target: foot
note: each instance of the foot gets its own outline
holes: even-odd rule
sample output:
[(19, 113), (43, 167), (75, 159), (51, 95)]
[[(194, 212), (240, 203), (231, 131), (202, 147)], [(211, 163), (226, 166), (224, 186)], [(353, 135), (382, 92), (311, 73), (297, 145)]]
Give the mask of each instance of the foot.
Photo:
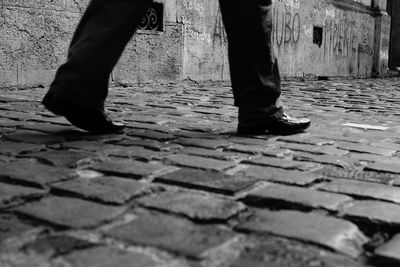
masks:
[(51, 93), (47, 93), (42, 102), (45, 107), (50, 111), (57, 115), (63, 116), (73, 125), (79, 128), (89, 132), (99, 134), (116, 133), (120, 132), (124, 129), (124, 125), (120, 124), (115, 124), (109, 119), (107, 117), (103, 110), (99, 108), (86, 108), (56, 97)]
[(308, 118), (298, 118), (292, 117), (283, 112), (278, 112), (274, 114), (267, 117), (263, 119), (262, 123), (258, 124), (247, 125), (239, 122), (238, 129), (238, 134), (255, 135), (265, 134), (267, 133), (279, 135), (289, 135), (301, 132), (308, 128), (312, 124)]

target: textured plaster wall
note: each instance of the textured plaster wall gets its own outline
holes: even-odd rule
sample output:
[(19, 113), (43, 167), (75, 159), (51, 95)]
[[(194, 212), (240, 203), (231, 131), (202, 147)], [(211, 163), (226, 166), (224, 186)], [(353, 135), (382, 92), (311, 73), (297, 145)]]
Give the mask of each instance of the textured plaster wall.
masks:
[[(11, 86), (35, 86), (39, 85), (48, 86), (52, 79), (58, 66), (64, 62), (71, 37), (76, 26), (89, 0), (42, 0), (38, 1), (22, 0), (0, 0), (0, 87)], [(139, 31), (129, 44), (112, 76), (113, 81), (124, 83), (151, 82), (167, 82), (182, 78), (183, 44), (182, 24), (176, 21), (176, 5), (174, 1), (166, 1), (164, 9), (164, 32), (156, 33), (149, 33), (145, 31)]]
[(184, 50), (183, 67), (184, 69), (183, 78), (196, 81), (222, 81), (229, 80), (229, 67), (227, 55), (227, 42), (225, 33), (219, 8), (218, 0), (177, 0), (177, 21), (183, 25), (184, 41), (185, 41)]
[[(374, 42), (375, 18), (369, 14), (334, 6), (328, 0), (277, 0), (275, 14), (275, 29), (273, 35), (273, 40), (280, 63), (282, 76), (350, 76), (363, 77), (370, 76), (372, 72), (374, 52)], [(314, 27), (322, 27), (322, 40), (314, 45)]]
[[(275, 0), (273, 42), (279, 59), (281, 74), (286, 77), (345, 76), (365, 77), (373, 74), (374, 56), (385, 55), (389, 38), (388, 21), (383, 25), (381, 34), (375, 35), (377, 23), (375, 17), (367, 13), (346, 8), (332, 4), (336, 1), (343, 2), (348, 0)], [(203, 81), (229, 81), (229, 67), (227, 55), (227, 42), (219, 9), (218, 0), (155, 0), (164, 3), (164, 31), (154, 33), (140, 30), (127, 47), (112, 75), (111, 79), (116, 82), (128, 84), (135, 83), (174, 82), (184, 80)], [(31, 86), (42, 85), (46, 86), (50, 83), (57, 68), (65, 59), (69, 41), (83, 11), (89, 0), (43, 0), (39, 1), (21, 0), (0, 0), (0, 87), (9, 86)], [(323, 31), (322, 38), (318, 44), (314, 44), (314, 27), (320, 27)], [(353, 0), (369, 7), (376, 2), (371, 0)]]
[[(273, 41), (278, 58), (282, 76), (293, 77), (334, 76), (345, 76), (364, 77), (371, 76), (373, 72), (375, 32), (375, 17), (370, 14), (335, 4), (333, 0), (275, 0)], [(177, 20), (183, 23), (185, 30), (184, 66), (184, 77), (195, 80), (229, 80), (229, 69), (226, 50), (226, 36), (224, 32), (217, 0), (177, 0), (178, 5)], [(322, 28), (323, 33), (321, 43), (313, 44), (314, 26)], [(353, 0), (367, 7), (372, 7), (372, 0)]]

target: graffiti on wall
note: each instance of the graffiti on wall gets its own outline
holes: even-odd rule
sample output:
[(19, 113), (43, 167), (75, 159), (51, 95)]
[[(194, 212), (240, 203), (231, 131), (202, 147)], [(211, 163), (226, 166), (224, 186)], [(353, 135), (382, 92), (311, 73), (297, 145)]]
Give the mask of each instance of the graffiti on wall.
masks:
[(300, 4), (300, 0), (288, 0), (284, 2), (282, 0), (278, 0), (278, 3), (285, 4), (285, 8), (274, 8), (273, 16), (274, 24), (273, 22), (272, 40), (274, 44), (280, 49), (283, 45), (292, 44), (296, 44), (299, 42), (301, 34), (301, 18), (299, 12)]

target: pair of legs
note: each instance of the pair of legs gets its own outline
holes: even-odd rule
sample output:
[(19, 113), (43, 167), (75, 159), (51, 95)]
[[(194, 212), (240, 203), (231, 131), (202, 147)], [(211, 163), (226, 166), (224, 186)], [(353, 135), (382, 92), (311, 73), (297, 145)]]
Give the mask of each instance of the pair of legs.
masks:
[[(123, 50), (135, 31), (140, 21), (151, 4), (153, 0), (92, 0), (83, 16), (71, 42), (67, 61), (59, 69), (43, 102), (47, 108), (57, 114), (66, 116), (72, 123), (81, 128), (85, 129), (85, 124), (93, 122), (82, 121), (77, 113), (71, 117), (72, 111), (68, 111), (68, 106), (72, 106), (76, 110), (87, 114), (92, 117), (100, 116), (97, 123), (101, 124), (101, 117), (100, 113), (103, 109), (108, 90), (109, 77)], [(272, 23), (272, 0), (260, 0), (245, 2), (238, 0), (220, 0), (221, 11), (228, 38), (228, 50), (232, 84), (235, 103), (239, 108), (239, 124), (245, 132), (250, 126), (250, 132), (261, 125), (273, 124), (282, 118), (283, 113), (280, 101), (281, 85), (277, 61), (271, 41)], [(273, 127), (278, 128), (283, 126), (278, 123)], [(87, 130), (91, 131), (90, 126)]]

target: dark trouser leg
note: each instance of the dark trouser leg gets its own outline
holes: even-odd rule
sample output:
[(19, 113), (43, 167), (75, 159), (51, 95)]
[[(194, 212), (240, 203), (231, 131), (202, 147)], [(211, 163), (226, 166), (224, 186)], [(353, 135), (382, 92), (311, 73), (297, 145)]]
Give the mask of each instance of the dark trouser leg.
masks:
[(281, 83), (278, 65), (271, 39), (271, 35), (273, 26), (272, 9), (272, 0), (254, 0), (246, 2), (242, 0), (220, 0), (220, 5), (223, 19), (228, 39), (228, 50), (232, 85), (235, 102), (235, 105), (239, 107), (239, 123), (256, 124), (261, 121), (266, 116), (283, 110), (279, 99), (281, 92)]
[(127, 43), (134, 33), (141, 19), (152, 2), (152, 0), (92, 0), (84, 14), (76, 31), (70, 45), (67, 62), (60, 67), (50, 88), (49, 94), (54, 94), (56, 98), (60, 98), (78, 105), (97, 108), (103, 108), (104, 102), (108, 92), (108, 85), (110, 73), (117, 62)]

